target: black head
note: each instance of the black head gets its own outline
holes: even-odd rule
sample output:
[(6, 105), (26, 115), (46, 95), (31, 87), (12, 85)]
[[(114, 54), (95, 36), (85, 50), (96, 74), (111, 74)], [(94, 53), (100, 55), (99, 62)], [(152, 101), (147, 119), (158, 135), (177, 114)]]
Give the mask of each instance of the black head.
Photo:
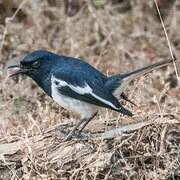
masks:
[(48, 73), (51, 69), (54, 64), (56, 64), (55, 59), (57, 59), (52, 57), (56, 54), (54, 54), (50, 52), (42, 50), (38, 50), (36, 51), (32, 51), (34, 52), (30, 53), (27, 55), (21, 60), (19, 65), (15, 65), (7, 67), (9, 68), (16, 68), (16, 69), (15, 73), (14, 73), (9, 76), (12, 76), (20, 74), (25, 74), (31, 77), (33, 77), (37, 75), (35, 74), (44, 73)]
[(39, 86), (41, 86), (46, 92), (46, 84), (44, 83), (50, 83), (50, 75), (53, 69), (57, 67), (56, 66), (58, 61), (57, 55), (47, 51), (42, 50), (38, 50), (31, 53), (30, 53), (21, 60), (19, 65), (15, 65), (7, 67), (9, 68), (16, 68), (15, 72), (9, 76), (14, 76), (16, 75), (23, 74), (27, 75), (36, 81)]

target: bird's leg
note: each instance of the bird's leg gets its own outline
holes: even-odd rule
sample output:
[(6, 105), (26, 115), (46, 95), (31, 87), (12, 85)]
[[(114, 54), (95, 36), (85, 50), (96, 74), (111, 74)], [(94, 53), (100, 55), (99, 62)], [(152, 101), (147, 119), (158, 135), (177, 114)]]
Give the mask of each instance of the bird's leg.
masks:
[(71, 132), (65, 137), (64, 141), (67, 141), (71, 139), (75, 132), (78, 128), (86, 119), (87, 118), (84, 118), (80, 120), (72, 130), (73, 131), (69, 131)]
[(98, 111), (95, 113), (89, 118), (84, 119), (85, 122), (79, 130), (78, 133), (78, 135), (80, 135), (82, 131), (91, 120), (97, 115)]
[(81, 128), (79, 129), (78, 134), (79, 135), (80, 135), (82, 131), (91, 120), (96, 116), (98, 112), (94, 113), (90, 118), (84, 118), (78, 122), (78, 123), (66, 137), (64, 140), (65, 141), (66, 141), (70, 140), (75, 133), (75, 132), (83, 122), (85, 122)]

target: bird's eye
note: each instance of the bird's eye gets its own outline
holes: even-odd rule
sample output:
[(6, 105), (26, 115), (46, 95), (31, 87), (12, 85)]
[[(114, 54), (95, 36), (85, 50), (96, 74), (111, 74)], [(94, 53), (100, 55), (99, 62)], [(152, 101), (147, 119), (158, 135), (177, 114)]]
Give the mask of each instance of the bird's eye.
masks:
[(34, 68), (38, 68), (40, 66), (40, 62), (38, 61), (36, 61), (32, 63), (32, 67)]

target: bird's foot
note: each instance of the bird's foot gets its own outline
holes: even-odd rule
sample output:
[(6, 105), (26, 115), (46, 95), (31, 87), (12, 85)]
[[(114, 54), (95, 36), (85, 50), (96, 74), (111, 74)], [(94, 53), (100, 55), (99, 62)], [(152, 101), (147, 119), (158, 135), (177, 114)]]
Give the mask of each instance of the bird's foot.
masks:
[(63, 140), (63, 142), (68, 141), (70, 141), (73, 137), (78, 138), (82, 138), (81, 131), (79, 130), (74, 130), (76, 131), (71, 131)]
[(73, 131), (71, 131), (63, 140), (63, 142), (68, 141), (70, 141), (72, 138), (75, 132)]
[(77, 130), (76, 136), (78, 137), (82, 137), (82, 133), (81, 135), (82, 131), (83, 130)]

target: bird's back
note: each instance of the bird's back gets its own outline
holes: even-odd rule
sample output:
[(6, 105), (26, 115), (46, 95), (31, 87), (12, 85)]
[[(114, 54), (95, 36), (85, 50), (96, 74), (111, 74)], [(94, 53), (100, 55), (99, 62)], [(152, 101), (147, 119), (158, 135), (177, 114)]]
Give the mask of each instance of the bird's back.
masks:
[(105, 84), (108, 79), (108, 77), (99, 71), (89, 64), (83, 60), (76, 58), (69, 57), (65, 56), (59, 56), (59, 67), (58, 65), (57, 69), (59, 68), (66, 72), (67, 74), (69, 71), (70, 75), (77, 74), (75, 75), (80, 77), (78, 78), (85, 78), (86, 80), (93, 81), (99, 81), (99, 83)]

